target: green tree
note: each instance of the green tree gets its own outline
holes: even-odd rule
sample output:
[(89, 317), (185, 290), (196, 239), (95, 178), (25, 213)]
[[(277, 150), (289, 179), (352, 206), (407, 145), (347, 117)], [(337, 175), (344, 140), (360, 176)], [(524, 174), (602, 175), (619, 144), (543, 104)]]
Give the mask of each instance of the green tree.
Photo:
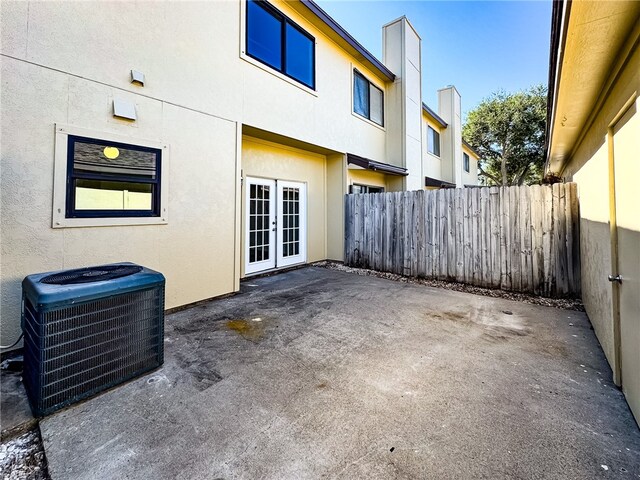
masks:
[(546, 118), (547, 88), (541, 84), (527, 90), (509, 94), (500, 91), (483, 100), (475, 109), (468, 114), (463, 130), (463, 137), (480, 155), (479, 174), (484, 185), (519, 185), (538, 182), (542, 177), (544, 165), (544, 142)]

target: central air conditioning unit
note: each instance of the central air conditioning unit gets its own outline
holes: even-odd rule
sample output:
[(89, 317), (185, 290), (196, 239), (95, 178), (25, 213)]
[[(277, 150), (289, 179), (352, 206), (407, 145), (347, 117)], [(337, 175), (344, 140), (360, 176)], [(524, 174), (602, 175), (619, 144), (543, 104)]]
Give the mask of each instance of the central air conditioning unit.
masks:
[(164, 361), (164, 297), (165, 279), (162, 274), (132, 263), (121, 263), (79, 269), (31, 275), (23, 280), (22, 326), (24, 334), (24, 370), (23, 379), (33, 413), (36, 417), (43, 416), (159, 367)]

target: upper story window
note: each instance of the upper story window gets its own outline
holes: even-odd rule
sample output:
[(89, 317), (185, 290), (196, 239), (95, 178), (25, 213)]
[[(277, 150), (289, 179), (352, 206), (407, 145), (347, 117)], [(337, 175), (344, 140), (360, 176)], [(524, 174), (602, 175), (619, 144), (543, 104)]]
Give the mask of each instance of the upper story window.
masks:
[(315, 89), (315, 39), (284, 15), (267, 2), (260, 0), (248, 0), (247, 5), (246, 32), (246, 50), (248, 55), (310, 88)]
[(354, 69), (353, 105), (353, 111), (357, 114), (374, 122), (383, 127), (384, 107), (384, 102), (383, 91), (374, 85), (369, 81), (358, 71)]
[(463, 152), (463, 166), (465, 171), (468, 172), (470, 171), (470, 158), (468, 154)]
[(427, 144), (428, 152), (436, 156), (440, 157), (440, 133), (434, 129), (430, 126), (428, 126), (427, 135)]
[(97, 218), (120, 217), (160, 217), (160, 187), (162, 150), (158, 149), (125, 144), (84, 137), (69, 135), (67, 149), (67, 167), (66, 218), (79, 218), (88, 217)]

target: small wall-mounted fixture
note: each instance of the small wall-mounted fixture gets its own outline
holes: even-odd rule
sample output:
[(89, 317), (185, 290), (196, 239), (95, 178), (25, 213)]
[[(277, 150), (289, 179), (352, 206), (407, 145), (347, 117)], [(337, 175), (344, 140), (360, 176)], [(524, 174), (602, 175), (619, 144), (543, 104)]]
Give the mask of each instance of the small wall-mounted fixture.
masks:
[(131, 70), (131, 83), (135, 85), (143, 87), (145, 82), (145, 77), (143, 73), (139, 71), (135, 70)]
[(113, 116), (134, 121), (137, 119), (135, 107), (134, 103), (125, 100), (119, 99), (113, 99)]

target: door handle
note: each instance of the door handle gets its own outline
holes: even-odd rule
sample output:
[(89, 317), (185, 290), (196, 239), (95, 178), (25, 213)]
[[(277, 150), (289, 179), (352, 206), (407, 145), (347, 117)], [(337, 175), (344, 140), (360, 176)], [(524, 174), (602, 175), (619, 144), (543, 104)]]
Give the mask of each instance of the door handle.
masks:
[(614, 276), (612, 275), (608, 275), (608, 281), (613, 282), (617, 282), (621, 284), (622, 282), (622, 277), (619, 275)]

